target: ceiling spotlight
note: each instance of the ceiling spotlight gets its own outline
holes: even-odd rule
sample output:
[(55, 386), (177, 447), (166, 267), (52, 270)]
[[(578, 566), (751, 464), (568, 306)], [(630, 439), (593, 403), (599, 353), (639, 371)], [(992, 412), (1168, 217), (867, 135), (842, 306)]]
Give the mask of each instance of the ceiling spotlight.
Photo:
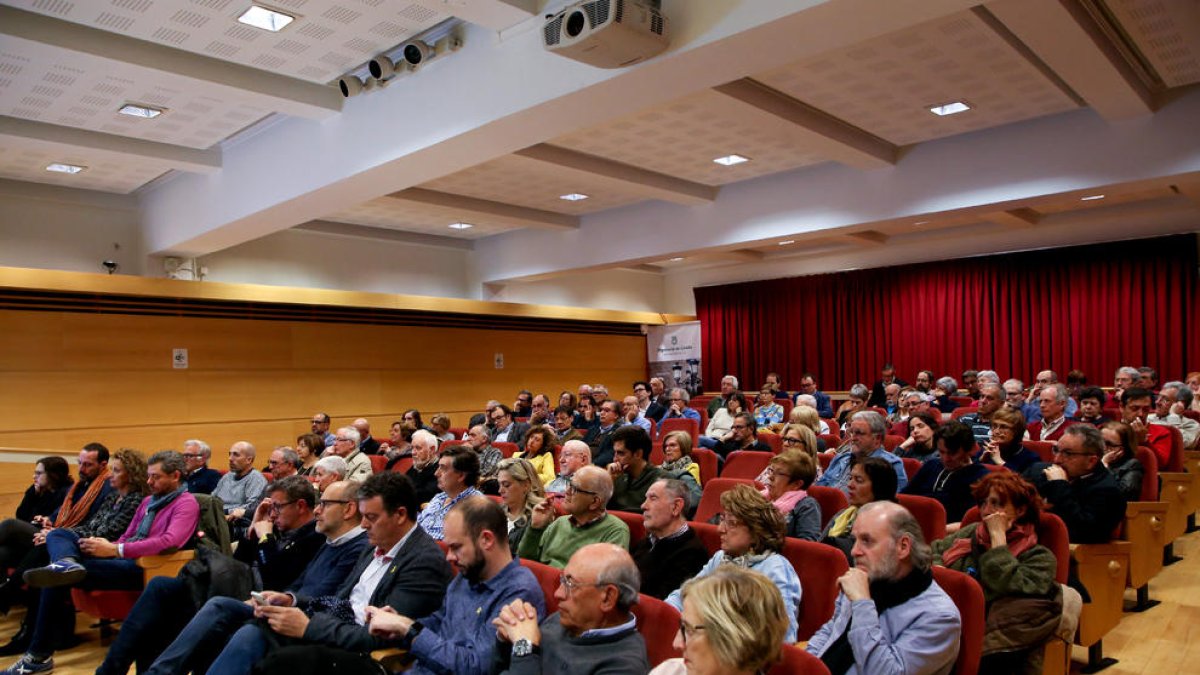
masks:
[(449, 228), (457, 230), (465, 230), (474, 227), (473, 224), (461, 222), (449, 224)]
[(253, 5), (236, 19), (241, 23), (272, 32), (278, 32), (296, 19), (294, 16), (255, 5)]
[(568, 194), (564, 194), (559, 197), (561, 200), (572, 201), (579, 201), (584, 200), (589, 198), (589, 195), (578, 193), (572, 193)]
[(794, 244), (797, 242), (794, 240), (784, 240), (779, 242), (778, 243), (779, 246), (784, 246)]
[(673, 257), (668, 260), (668, 262), (679, 262), (684, 260), (684, 258), (682, 257)]
[(930, 112), (939, 116), (946, 116), (964, 112), (971, 109), (970, 105), (963, 101), (954, 101), (929, 107)]
[(127, 103), (118, 110), (118, 113), (129, 116), (147, 119), (152, 119), (162, 114), (165, 109), (131, 103)]
[(363, 91), (363, 82), (358, 77), (351, 75), (347, 75), (339, 78), (338, 83), (339, 88), (343, 96), (347, 98), (355, 96), (359, 94)]
[(731, 166), (750, 161), (749, 158), (735, 154), (724, 156), (713, 159), (713, 162), (725, 166)]
[(88, 167), (62, 163), (53, 163), (46, 166), (46, 170), (52, 172), (56, 172), (70, 174), (75, 174), (85, 170)]
[(401, 55), (404, 61), (414, 68), (420, 66), (423, 62), (429, 58), (432, 52), (430, 45), (420, 40), (414, 40), (404, 45), (401, 50)]
[(1088, 201), (1099, 200), (1104, 199), (1106, 195), (1102, 194), (1098, 194), (1094, 195), (1085, 196), (1080, 198), (1081, 201)]
[(917, 227), (925, 225), (929, 223), (931, 221), (925, 220), (921, 220), (913, 223), (913, 225)]

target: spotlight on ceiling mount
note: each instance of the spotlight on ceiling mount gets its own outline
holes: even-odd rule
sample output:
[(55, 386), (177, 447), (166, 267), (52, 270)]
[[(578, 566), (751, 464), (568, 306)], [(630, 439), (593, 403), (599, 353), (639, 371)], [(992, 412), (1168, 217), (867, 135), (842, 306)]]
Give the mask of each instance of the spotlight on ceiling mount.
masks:
[(353, 75), (346, 75), (338, 79), (338, 85), (341, 92), (344, 97), (349, 98), (360, 94), (363, 90), (363, 82), (357, 77)]
[(424, 63), (430, 56), (433, 50), (431, 46), (422, 40), (413, 40), (403, 45), (401, 51), (401, 55), (404, 61), (415, 69)]

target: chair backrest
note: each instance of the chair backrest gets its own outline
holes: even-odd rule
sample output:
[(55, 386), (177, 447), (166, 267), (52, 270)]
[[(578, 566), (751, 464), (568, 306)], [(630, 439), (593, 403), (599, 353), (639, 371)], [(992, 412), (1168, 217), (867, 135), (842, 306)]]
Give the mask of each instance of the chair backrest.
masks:
[(829, 451), (835, 450), (843, 444), (843, 440), (837, 433), (831, 433), (827, 434), (821, 434), (817, 437), (826, 443), (826, 450)]
[(1183, 411), (1182, 414), (1183, 416), (1193, 420), (1200, 421), (1200, 411), (1188, 409)]
[(966, 415), (977, 412), (977, 408), (966, 406), (954, 408), (951, 414), (951, 418), (956, 420)]
[(521, 558), (519, 563), (533, 573), (543, 591), (547, 615), (554, 613), (558, 608), (558, 601), (555, 596), (561, 574), (561, 569), (532, 560)]
[[(660, 466), (665, 460), (665, 456), (663, 450), (663, 443), (661, 438), (652, 436), (653, 440), (651, 450), (649, 457), (649, 462), (656, 466)], [(652, 430), (657, 427), (652, 426)]]
[(387, 462), (387, 457), (384, 455), (367, 455), (372, 465), (372, 471), (375, 473), (379, 473), (385, 470)]
[(674, 647), (674, 639), (680, 624), (680, 614), (674, 607), (659, 599), (640, 593), (638, 603), (631, 609), (637, 620), (637, 629), (642, 635), (645, 642), (649, 664), (652, 669), (665, 660), (682, 656)]
[(719, 477), (707, 482), (703, 487), (702, 496), (695, 515), (694, 520), (702, 522), (707, 522), (721, 511), (720, 498), (721, 494), (739, 484), (746, 484), (753, 487), (753, 480)]
[(909, 458), (901, 458), (907, 479), (910, 483), (922, 466), (922, 462), (914, 458)]
[(824, 471), (828, 469), (836, 455), (831, 453), (821, 453), (817, 455), (818, 463), (822, 471)]
[(847, 495), (841, 490), (837, 488), (820, 486), (812, 486), (807, 489), (807, 494), (813, 497), (819, 504), (821, 510), (822, 530), (835, 514), (849, 506)]
[(624, 511), (610, 510), (608, 512), (621, 520), (628, 526), (630, 535), (630, 545), (632, 546), (644, 539), (646, 535), (645, 523), (642, 514)]
[(876, 406), (866, 407), (864, 411), (870, 411), (875, 412), (882, 416), (886, 420), (888, 414), (887, 409)]
[(687, 404), (690, 407), (694, 409), (707, 411), (707, 407), (712, 399), (716, 397), (713, 395), (698, 395), (690, 398)]
[(508, 442), (493, 442), (491, 445), (500, 450), (504, 458), (511, 458), (516, 452), (520, 451), (520, 447), (516, 443)]
[(837, 435), (841, 436), (838, 433), (840, 426), (835, 419), (827, 418), (821, 418), (822, 421), (825, 422), (828, 429), (831, 434)]
[(890, 434), (884, 435), (884, 449), (890, 452), (894, 452), (897, 447), (906, 439), (904, 437)]
[(413, 467), (413, 458), (410, 456), (400, 458), (392, 467), (392, 472), (402, 473), (406, 473)]
[(765, 431), (761, 431), (757, 433), (757, 439), (770, 447), (773, 454), (780, 454), (782, 451), (782, 440), (779, 434)]
[(724, 478), (740, 478), (753, 480), (759, 476), (775, 455), (759, 451), (734, 451), (727, 456), (725, 465), (720, 475)]
[(838, 578), (848, 570), (848, 563), (844, 554), (837, 548), (823, 544), (786, 537), (783, 554), (796, 570), (802, 588), (797, 640), (806, 641), (826, 622), (833, 616), (836, 599), (839, 591)]
[(1170, 431), (1172, 439), (1172, 446), (1170, 455), (1165, 469), (1159, 469), (1169, 472), (1181, 472), (1185, 471), (1183, 460), (1184, 446), (1183, 439), (1179, 428), (1172, 426), (1165, 426)]
[(705, 522), (689, 521), (689, 527), (695, 531), (698, 539), (706, 549), (710, 556), (715, 555), (720, 548), (720, 534), (717, 525)]
[(695, 420), (684, 418), (667, 418), (662, 421), (660, 436), (664, 436), (668, 433), (674, 431), (686, 431), (692, 438), (694, 447), (701, 430), (699, 423)]
[[(1070, 551), (1069, 536), (1064, 522), (1054, 514), (1042, 511), (1039, 518), (1039, 522), (1037, 527), (1038, 543), (1048, 548), (1054, 553), (1057, 562), (1056, 575), (1056, 581), (1066, 584), (1067, 580), (1071, 556)], [(961, 522), (963, 526), (978, 522), (981, 518), (978, 507), (973, 507), (965, 513)]]
[(781, 661), (773, 666), (767, 671), (767, 675), (829, 675), (830, 671), (821, 660), (804, 649), (790, 644), (783, 644), (782, 648)]
[(935, 499), (918, 495), (898, 494), (897, 501), (912, 513), (919, 523), (927, 543), (944, 538), (946, 534), (946, 512), (943, 504)]
[(933, 566), (933, 578), (952, 600), (959, 610), (961, 621), (960, 647), (953, 671), (956, 675), (977, 675), (980, 663), (985, 625), (985, 602), (983, 592), (978, 582), (968, 575), (940, 566)]
[(1144, 446), (1138, 446), (1136, 456), (1144, 469), (1141, 493), (1139, 497), (1139, 501), (1159, 501), (1159, 486), (1157, 457), (1151, 449)]
[(1045, 441), (1037, 441), (1029, 440), (1022, 442), (1022, 445), (1038, 455), (1042, 462), (1053, 462), (1053, 451), (1056, 444)]
[(463, 427), (450, 427), (448, 431), (455, 439), (459, 440), (463, 440), (468, 430), (467, 428)]
[(703, 486), (718, 475), (719, 462), (716, 453), (711, 450), (703, 448), (693, 448), (691, 455), (692, 459), (699, 465), (700, 481)]
[(973, 401), (972, 397), (966, 396), (951, 396), (950, 399), (952, 401), (959, 407), (969, 407)]

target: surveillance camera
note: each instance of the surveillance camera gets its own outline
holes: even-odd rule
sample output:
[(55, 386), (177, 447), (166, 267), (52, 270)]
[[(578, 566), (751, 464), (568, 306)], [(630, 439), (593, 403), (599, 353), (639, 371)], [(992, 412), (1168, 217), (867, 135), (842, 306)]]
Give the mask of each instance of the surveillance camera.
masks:
[(394, 62), (385, 55), (379, 55), (372, 59), (368, 65), (368, 69), (372, 77), (382, 80), (392, 77), (395, 72)]
[(110, 275), (119, 269), (119, 265), (116, 261), (112, 260), (104, 260), (101, 265), (107, 270)]
[(362, 92), (363, 88), (363, 82), (353, 75), (347, 75), (340, 78), (338, 82), (339, 88), (343, 96), (347, 98), (355, 96)]
[(431, 54), (431, 47), (426, 43), (419, 40), (415, 40), (404, 45), (402, 49), (402, 56), (405, 62), (414, 68), (422, 64)]

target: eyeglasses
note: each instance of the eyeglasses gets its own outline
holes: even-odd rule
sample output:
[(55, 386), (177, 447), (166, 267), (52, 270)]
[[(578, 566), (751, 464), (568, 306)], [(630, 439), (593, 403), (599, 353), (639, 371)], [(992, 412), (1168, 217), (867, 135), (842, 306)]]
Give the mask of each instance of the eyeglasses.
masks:
[(1094, 453), (1086, 452), (1073, 452), (1056, 447), (1051, 450), (1054, 455), (1077, 456), (1094, 456)]
[(743, 523), (735, 516), (724, 513), (720, 513), (718, 516), (718, 523), (726, 526), (726, 528), (737, 527)]
[(681, 635), (683, 639), (683, 643), (686, 645), (687, 641), (693, 637), (696, 632), (706, 630), (705, 625), (691, 625), (681, 618), (680, 620), (679, 629)]
[(997, 422), (990, 425), (991, 430), (996, 430), (1011, 431), (1015, 428), (1012, 424), (1006, 423), (1001, 423)]
[(318, 503), (318, 507), (326, 507), (331, 504), (341, 504), (343, 505), (351, 502), (348, 500), (324, 499), (320, 499)]
[(183, 453), (182, 456), (186, 459), (192, 459), (199, 458), (203, 456), (201, 453)]
[(582, 493), (594, 496), (598, 494), (598, 492), (584, 489), (579, 487), (573, 482), (570, 482), (564, 492), (567, 496), (571, 496), (577, 493)]
[(559, 576), (559, 585), (566, 589), (567, 594), (570, 595), (579, 588), (584, 587), (599, 587), (609, 584), (602, 584), (594, 582), (589, 583), (580, 581), (564, 573)]
[(776, 470), (772, 467), (768, 467), (765, 471), (765, 474), (768, 479), (772, 479), (777, 477), (781, 477), (787, 479), (791, 479), (790, 475)]
[(804, 445), (805, 441), (800, 438), (792, 438), (784, 438), (781, 440), (782, 444), (787, 445)]
[(743, 424), (735, 424), (730, 428), (744, 430), (750, 427), (746, 426), (748, 425)]
[(341, 437), (335, 437), (335, 441), (338, 442), (353, 442), (353, 439), (349, 438)]
[(866, 436), (873, 435), (871, 431), (867, 430), (860, 430), (851, 428), (847, 430), (847, 434), (853, 436)]
[(285, 508), (291, 505), (296, 503), (296, 500), (282, 503), (271, 503), (270, 510), (274, 512), (282, 511)]

